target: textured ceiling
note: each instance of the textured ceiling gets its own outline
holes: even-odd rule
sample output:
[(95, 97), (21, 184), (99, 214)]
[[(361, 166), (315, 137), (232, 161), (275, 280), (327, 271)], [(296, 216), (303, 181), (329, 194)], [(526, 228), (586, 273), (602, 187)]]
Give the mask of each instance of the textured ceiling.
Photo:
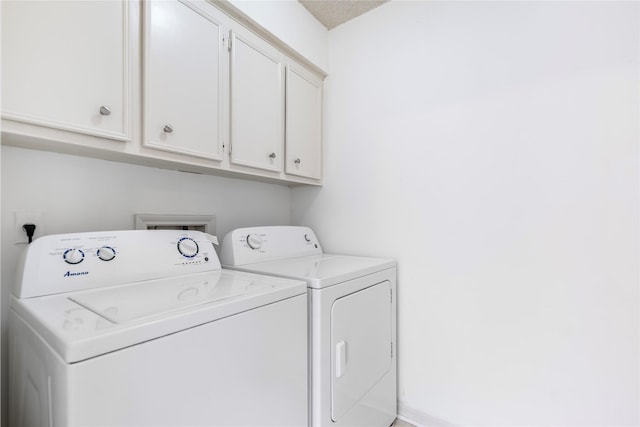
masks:
[(325, 26), (329, 29), (333, 28), (387, 2), (388, 0), (382, 0), (378, 1), (374, 0), (298, 0), (302, 5)]

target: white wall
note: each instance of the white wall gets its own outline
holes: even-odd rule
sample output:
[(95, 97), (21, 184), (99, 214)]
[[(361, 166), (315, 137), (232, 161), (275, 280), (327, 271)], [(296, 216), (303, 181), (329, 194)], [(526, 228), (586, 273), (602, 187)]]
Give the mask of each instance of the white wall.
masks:
[(456, 425), (542, 426), (633, 425), (639, 424), (639, 276), (638, 138), (639, 96), (639, 4), (634, 2), (391, 2), (329, 32), (329, 75), (325, 88), (325, 184), (323, 189), (297, 188), (292, 190), (293, 222), (314, 227), (327, 251), (396, 257), (399, 264), (399, 394), (401, 414), (427, 425), (439, 420)]

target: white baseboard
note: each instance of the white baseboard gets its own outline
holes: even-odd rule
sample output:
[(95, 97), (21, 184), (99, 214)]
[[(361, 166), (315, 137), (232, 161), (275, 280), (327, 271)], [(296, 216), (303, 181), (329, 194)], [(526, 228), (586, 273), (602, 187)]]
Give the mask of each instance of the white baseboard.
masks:
[(454, 424), (433, 416), (411, 407), (401, 402), (398, 402), (398, 418), (417, 427), (458, 427)]

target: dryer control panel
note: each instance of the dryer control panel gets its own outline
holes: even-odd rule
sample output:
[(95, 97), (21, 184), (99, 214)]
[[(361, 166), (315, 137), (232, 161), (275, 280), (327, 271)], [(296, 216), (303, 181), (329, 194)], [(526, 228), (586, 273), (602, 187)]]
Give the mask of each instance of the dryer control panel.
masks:
[(221, 252), (221, 260), (223, 265), (236, 266), (274, 260), (293, 258), (297, 257), (323, 254), (322, 249), (314, 232), (309, 227), (287, 226), (267, 226), (265, 227), (253, 227), (236, 229), (228, 233), (223, 240)]
[(13, 293), (19, 298), (25, 298), (72, 291), (124, 284), (145, 280), (203, 272), (220, 269), (220, 263), (213, 246), (214, 237), (198, 231), (166, 230), (128, 230), (122, 231), (79, 233), (43, 236), (37, 239), (26, 248), (18, 265), (16, 286)]

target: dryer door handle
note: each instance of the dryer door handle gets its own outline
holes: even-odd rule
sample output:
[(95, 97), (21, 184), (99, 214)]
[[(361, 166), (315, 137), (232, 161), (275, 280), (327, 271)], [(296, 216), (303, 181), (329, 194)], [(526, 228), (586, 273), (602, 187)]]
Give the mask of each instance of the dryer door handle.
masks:
[(346, 370), (347, 357), (346, 352), (346, 341), (341, 341), (336, 344), (335, 351), (335, 377), (339, 378), (343, 376)]

